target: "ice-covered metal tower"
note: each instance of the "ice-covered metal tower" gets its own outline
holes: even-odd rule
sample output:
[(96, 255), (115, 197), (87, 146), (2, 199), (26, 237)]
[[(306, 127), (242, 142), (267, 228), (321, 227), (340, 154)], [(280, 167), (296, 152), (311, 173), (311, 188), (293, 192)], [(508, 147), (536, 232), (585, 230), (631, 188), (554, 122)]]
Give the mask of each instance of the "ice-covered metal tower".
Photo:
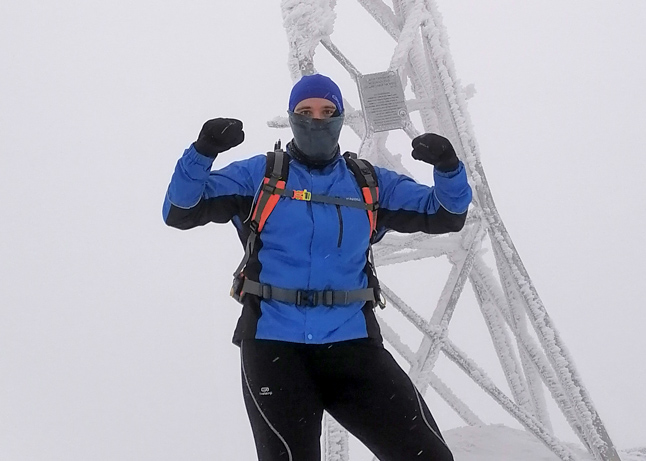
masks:
[[(380, 0), (357, 0), (366, 13), (359, 21), (376, 21), (394, 41), (394, 47), (383, 52), (392, 54), (389, 67), (374, 77), (383, 82), (394, 75), (401, 94), (406, 90), (405, 111), (399, 110), (400, 128), (411, 138), (422, 132), (437, 132), (449, 138), (467, 168), (474, 195), (466, 227), (459, 233), (447, 236), (389, 236), (374, 248), (377, 265), (382, 266), (434, 257), (445, 257), (451, 266), (450, 273), (435, 305), (410, 306), (386, 285), (383, 289), (391, 307), (402, 313), (425, 337), (416, 352), (401, 341), (395, 329), (382, 320), (382, 331), (387, 341), (410, 365), (409, 373), (422, 393), (431, 387), (447, 402), (468, 425), (485, 424), (449, 387), (433, 370), (439, 354), (444, 354), (517, 420), (563, 460), (575, 460), (575, 454), (553, 434), (544, 392), (545, 388), (583, 445), (599, 461), (619, 460), (617, 453), (565, 346), (531, 280), (496, 209), (480, 160), (478, 148), (467, 112), (465, 91), (457, 80), (441, 18), (434, 0), (392, 0), (389, 5)], [(289, 44), (289, 70), (293, 80), (315, 72), (314, 53), (319, 46), (325, 48), (357, 83), (363, 110), (356, 110), (346, 103), (346, 122), (361, 139), (360, 155), (377, 164), (408, 173), (397, 156), (392, 155), (385, 144), (391, 127), (375, 118), (374, 111), (386, 111), (390, 108), (368, 98), (370, 79), (351, 63), (333, 41), (336, 0), (282, 0), (282, 12)], [(449, 337), (450, 324), (458, 301), (467, 283), (471, 285), (490, 334), (511, 394), (504, 393), (476, 363), (455, 345)], [(349, 461), (348, 436), (331, 418), (326, 418), (325, 448), (327, 461)], [(480, 250), (487, 241), (495, 258), (495, 271), (489, 267)], [(285, 120), (279, 118), (269, 123), (274, 126), (285, 126)], [(387, 94), (396, 99), (397, 88)]]

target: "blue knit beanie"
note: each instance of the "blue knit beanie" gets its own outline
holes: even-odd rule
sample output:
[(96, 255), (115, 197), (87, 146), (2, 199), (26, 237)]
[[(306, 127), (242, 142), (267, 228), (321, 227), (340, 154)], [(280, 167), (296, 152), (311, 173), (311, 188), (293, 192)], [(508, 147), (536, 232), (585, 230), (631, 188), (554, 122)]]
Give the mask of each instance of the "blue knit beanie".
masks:
[(341, 92), (339, 88), (329, 77), (319, 74), (303, 76), (294, 86), (291, 92), (289, 102), (289, 111), (293, 112), (296, 106), (302, 101), (309, 98), (321, 98), (326, 99), (335, 104), (338, 111), (343, 114), (343, 104)]

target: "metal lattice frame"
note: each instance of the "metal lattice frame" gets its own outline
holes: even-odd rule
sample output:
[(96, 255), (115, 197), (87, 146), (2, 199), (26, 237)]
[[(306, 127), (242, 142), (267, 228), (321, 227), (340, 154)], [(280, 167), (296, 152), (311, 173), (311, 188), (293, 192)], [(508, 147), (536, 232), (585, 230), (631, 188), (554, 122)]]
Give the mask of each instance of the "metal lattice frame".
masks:
[[(419, 112), (422, 127), (420, 131), (410, 122), (403, 129), (411, 138), (422, 132), (437, 132), (449, 138), (467, 169), (474, 196), (467, 223), (460, 233), (447, 236), (412, 235), (388, 237), (375, 248), (376, 265), (381, 266), (432, 257), (446, 256), (452, 267), (440, 297), (428, 321), (386, 286), (382, 289), (388, 301), (425, 336), (417, 351), (412, 350), (400, 340), (394, 329), (381, 319), (382, 333), (391, 346), (410, 364), (409, 374), (423, 395), (429, 386), (435, 390), (468, 425), (483, 425), (482, 420), (432, 371), (441, 351), (488, 394), (562, 460), (576, 460), (572, 451), (553, 435), (543, 390), (545, 386), (575, 433), (595, 459), (601, 461), (618, 461), (619, 457), (561, 338), (554, 326), (527, 272), (497, 211), (480, 160), (480, 156), (466, 108), (465, 92), (456, 78), (444, 28), (434, 0), (392, 0), (392, 6), (380, 0), (356, 0), (396, 42), (389, 69), (398, 72), (404, 87), (410, 87), (415, 97), (407, 101), (408, 112)], [(281, 5), (290, 48), (288, 65), (292, 79), (316, 72), (313, 57), (316, 49), (320, 44), (337, 60), (356, 82), (361, 73), (332, 41), (336, 0), (283, 0)], [(511, 392), (511, 398), (497, 387), (484, 371), (448, 338), (449, 326), (459, 298), (467, 282), (471, 284), (492, 339)], [(346, 102), (346, 123), (363, 140), (358, 154), (374, 163), (411, 175), (386, 147), (387, 133), (373, 133), (366, 128), (363, 114)], [(326, 414), (325, 451), (327, 461), (349, 461), (348, 436), (343, 428)], [(497, 277), (484, 260), (480, 251), (486, 237), (490, 241), (497, 267)], [(278, 117), (269, 126), (287, 127), (286, 119)], [(528, 323), (533, 327), (538, 341), (530, 334)], [(426, 312), (430, 306), (420, 306), (420, 312)]]

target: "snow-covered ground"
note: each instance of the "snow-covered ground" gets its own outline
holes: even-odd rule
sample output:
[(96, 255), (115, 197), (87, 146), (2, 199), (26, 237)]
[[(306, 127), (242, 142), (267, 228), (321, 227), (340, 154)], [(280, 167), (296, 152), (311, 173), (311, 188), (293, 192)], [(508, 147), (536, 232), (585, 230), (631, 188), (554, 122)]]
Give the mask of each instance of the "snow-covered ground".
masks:
[[(560, 459), (531, 434), (525, 431), (500, 424), (491, 424), (493, 425), (459, 427), (445, 431), (443, 435), (447, 443), (451, 448), (455, 461), (556, 461)], [(352, 437), (350, 443), (350, 459), (358, 461), (373, 461), (374, 457)], [(618, 451), (622, 461), (646, 461), (646, 447), (637, 447)], [(578, 444), (566, 443), (567, 448), (571, 451), (577, 461), (594, 461), (593, 457)]]
[[(456, 461), (553, 461), (559, 459), (532, 435), (526, 432), (501, 425), (490, 425), (481, 427), (464, 427), (452, 429), (444, 433), (445, 438), (452, 450)], [(646, 459), (646, 447), (642, 448), (619, 452), (622, 461), (642, 461)], [(568, 444), (569, 448), (573, 451), (580, 461), (592, 461), (594, 458), (577, 445)]]

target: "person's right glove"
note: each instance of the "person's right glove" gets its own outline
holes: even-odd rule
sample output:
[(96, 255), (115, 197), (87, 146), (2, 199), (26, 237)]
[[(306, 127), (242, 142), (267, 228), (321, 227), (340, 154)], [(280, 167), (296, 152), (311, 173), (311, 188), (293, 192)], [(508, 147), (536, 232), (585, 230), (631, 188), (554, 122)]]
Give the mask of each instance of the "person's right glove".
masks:
[(194, 143), (194, 147), (197, 152), (208, 157), (214, 158), (220, 153), (230, 149), (240, 144), (244, 141), (244, 134), (242, 121), (236, 119), (224, 118), (217, 118), (206, 121), (199, 134), (198, 138)]
[(433, 165), (438, 171), (446, 172), (455, 170), (459, 166), (459, 161), (454, 149), (449, 140), (439, 135), (432, 133), (425, 133), (413, 139), (412, 144), (413, 149), (412, 154), (413, 158)]

